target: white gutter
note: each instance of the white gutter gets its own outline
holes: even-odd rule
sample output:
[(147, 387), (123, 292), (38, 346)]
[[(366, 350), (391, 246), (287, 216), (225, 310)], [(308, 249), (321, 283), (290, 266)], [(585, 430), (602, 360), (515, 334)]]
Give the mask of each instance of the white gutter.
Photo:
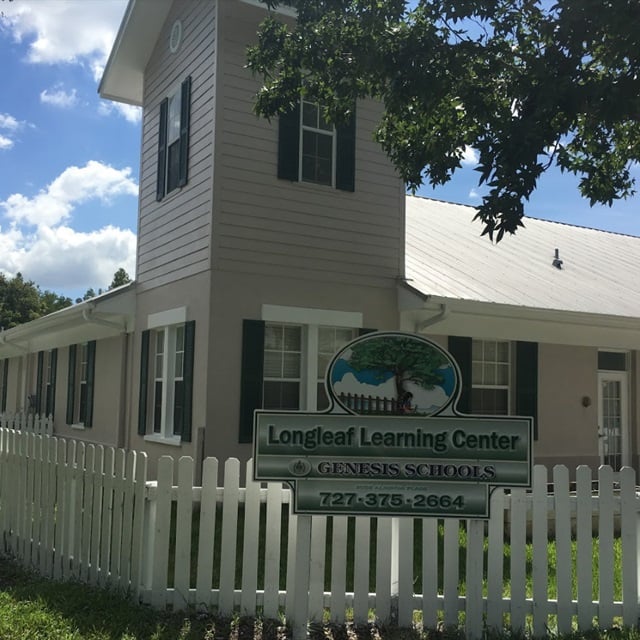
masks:
[(87, 322), (94, 324), (96, 324), (115, 329), (122, 333), (126, 333), (127, 329), (126, 322), (123, 324), (111, 321), (98, 317), (94, 316), (95, 309), (95, 305), (91, 306), (82, 310), (82, 318)]
[(29, 353), (29, 349), (12, 341), (8, 342), (5, 333), (4, 327), (0, 332), (0, 344), (7, 346), (7, 345), (17, 350), (22, 353)]
[(417, 321), (415, 324), (415, 333), (420, 333), (426, 328), (434, 325), (446, 319), (450, 314), (450, 310), (446, 303), (440, 303), (440, 312), (435, 315), (431, 317), (421, 321)]

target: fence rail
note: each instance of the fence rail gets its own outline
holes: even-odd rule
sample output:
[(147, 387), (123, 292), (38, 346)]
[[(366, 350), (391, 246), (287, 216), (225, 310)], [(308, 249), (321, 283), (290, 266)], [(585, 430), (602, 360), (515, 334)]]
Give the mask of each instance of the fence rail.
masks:
[[(251, 481), (251, 462), (242, 477), (240, 462), (230, 458), (224, 465), (224, 486), (218, 486), (218, 461), (212, 457), (204, 461), (201, 486), (194, 486), (195, 464), (191, 458), (160, 458), (156, 481), (147, 481), (146, 455), (3, 428), (0, 432), (0, 524), (6, 551), (50, 577), (127, 588), (141, 600), (159, 608), (192, 606), (212, 609), (226, 615), (236, 612), (275, 618), (283, 610), (295, 629), (304, 631), (308, 620), (321, 620), (325, 614), (338, 623), (351, 614), (355, 622), (365, 622), (373, 609), (377, 618), (408, 626), (418, 610), (426, 627), (463, 624), (469, 637), (480, 637), (484, 628), (530, 629), (537, 637), (554, 628), (560, 633), (615, 624), (638, 624), (638, 499), (634, 469), (626, 468), (615, 474), (610, 467), (577, 469), (571, 481), (568, 468), (535, 466), (533, 489), (494, 490), (489, 521), (422, 518), (296, 516), (289, 513), (290, 492), (278, 483), (259, 484)], [(549, 540), (554, 540), (555, 557), (550, 557)]]

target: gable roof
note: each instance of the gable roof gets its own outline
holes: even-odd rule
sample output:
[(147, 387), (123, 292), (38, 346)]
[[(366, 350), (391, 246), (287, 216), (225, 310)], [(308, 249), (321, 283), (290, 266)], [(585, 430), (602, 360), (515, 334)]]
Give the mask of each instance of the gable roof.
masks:
[[(406, 197), (406, 278), (409, 285), (425, 296), (500, 304), (512, 306), (633, 318), (640, 318), (640, 238), (582, 227), (531, 218), (524, 219), (525, 226), (513, 236), (505, 236), (497, 245), (481, 234), (483, 227), (479, 221), (472, 222), (477, 211), (472, 207), (413, 196)], [(562, 262), (561, 269), (553, 265), (556, 248)]]

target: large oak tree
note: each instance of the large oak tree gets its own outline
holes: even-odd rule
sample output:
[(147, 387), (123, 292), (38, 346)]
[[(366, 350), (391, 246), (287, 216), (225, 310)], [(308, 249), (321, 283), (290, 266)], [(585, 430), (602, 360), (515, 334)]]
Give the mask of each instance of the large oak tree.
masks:
[[(611, 203), (633, 193), (632, 164), (640, 159), (640, 2), (634, 0), (360, 0), (294, 0), (298, 20), (287, 20), (271, 12), (258, 31), (258, 44), (248, 50), (248, 67), (265, 82), (257, 97), (255, 111), (268, 118), (292, 108), (301, 94), (326, 106), (326, 115), (336, 123), (347, 116), (358, 98), (372, 97), (381, 101), (384, 110), (375, 135), (411, 191), (425, 182), (435, 186), (446, 183), (460, 166), (464, 147), (471, 146), (479, 153), (479, 183), (489, 186), (478, 211), (486, 232), (496, 240), (521, 226), (524, 206), (542, 173), (553, 164), (580, 177), (579, 190), (592, 203)], [(272, 0), (262, 0), (272, 8), (278, 4)]]

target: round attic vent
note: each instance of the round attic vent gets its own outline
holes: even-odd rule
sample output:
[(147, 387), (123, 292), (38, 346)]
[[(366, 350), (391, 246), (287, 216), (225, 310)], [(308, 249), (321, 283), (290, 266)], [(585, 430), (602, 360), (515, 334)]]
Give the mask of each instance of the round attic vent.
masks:
[(182, 23), (180, 20), (176, 20), (173, 24), (171, 29), (169, 41), (169, 45), (171, 53), (176, 53), (180, 46), (182, 37)]

